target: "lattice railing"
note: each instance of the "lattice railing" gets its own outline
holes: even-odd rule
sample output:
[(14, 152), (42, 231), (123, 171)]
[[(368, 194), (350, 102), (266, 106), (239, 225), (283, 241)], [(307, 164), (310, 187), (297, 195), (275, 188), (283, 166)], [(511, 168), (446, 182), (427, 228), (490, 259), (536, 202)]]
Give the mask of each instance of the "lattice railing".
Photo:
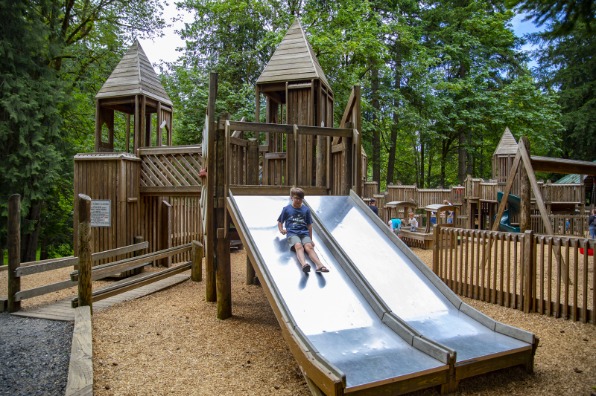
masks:
[(200, 193), (201, 185), (201, 181), (199, 177), (199, 171), (203, 166), (203, 162), (201, 152), (201, 146), (191, 146), (161, 147), (139, 149), (139, 156), (142, 161), (140, 172), (140, 191), (144, 194), (155, 195), (159, 194), (176, 195), (182, 195)]

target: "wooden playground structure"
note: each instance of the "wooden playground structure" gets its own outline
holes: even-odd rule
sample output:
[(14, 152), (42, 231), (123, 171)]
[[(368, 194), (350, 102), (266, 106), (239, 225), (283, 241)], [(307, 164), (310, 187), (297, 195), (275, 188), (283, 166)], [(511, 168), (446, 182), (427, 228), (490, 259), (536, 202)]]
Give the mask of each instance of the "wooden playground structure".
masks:
[[(412, 211), (424, 214), (418, 233), (403, 229), (399, 237), (410, 246), (434, 249), (433, 271), (456, 293), (502, 305), (594, 323), (594, 257), (580, 256), (568, 246), (594, 249), (594, 243), (583, 238), (585, 226), (585, 185), (560, 185), (536, 182), (533, 171), (567, 171), (596, 176), (595, 164), (529, 156), (525, 139), (518, 144), (507, 129), (493, 157), (493, 181), (468, 178), (464, 185), (445, 189), (419, 189), (415, 186), (391, 185), (381, 194), (376, 183), (366, 181), (366, 157), (361, 144), (360, 87), (354, 86), (339, 123), (333, 119), (334, 94), (298, 22), (293, 24), (256, 83), (256, 119), (260, 120), (263, 101), (265, 123), (231, 120), (226, 114), (216, 115), (218, 75), (211, 73), (202, 145), (172, 146), (172, 104), (138, 42), (134, 43), (97, 95), (95, 153), (78, 154), (74, 159), (75, 181), (74, 236), (86, 232), (92, 247), (79, 237), (75, 238), (75, 252), (89, 252), (76, 260), (36, 264), (34, 268), (73, 265), (84, 259), (90, 271), (74, 271), (68, 285), (84, 276), (87, 280), (107, 274), (138, 275), (145, 265), (165, 266), (163, 277), (193, 267), (193, 280), (202, 280), (201, 257), (205, 264), (206, 301), (217, 302), (217, 317), (223, 320), (232, 316), (230, 247), (242, 238), (232, 220), (229, 195), (287, 196), (291, 186), (301, 186), (308, 195), (350, 195), (351, 191), (365, 200), (375, 197), (383, 223)], [(510, 193), (520, 194), (523, 203), (519, 218), (515, 218), (522, 230), (521, 235), (494, 232)], [(341, 381), (316, 378), (329, 394), (342, 394)], [(104, 224), (91, 226), (93, 200), (102, 202)], [(124, 116), (125, 142), (120, 147), (114, 138), (117, 116)], [(246, 268), (246, 283), (254, 283), (257, 276), (249, 251)], [(565, 242), (553, 237), (567, 220), (572, 219)], [(295, 333), (281, 326), (291, 349), (298, 348)], [(72, 304), (90, 303), (93, 298), (90, 288)], [(310, 374), (316, 373), (312, 357), (300, 362)], [(414, 378), (406, 386), (412, 391), (426, 386)], [(534, 229), (551, 236), (533, 238), (523, 231)], [(522, 356), (515, 364), (533, 365)], [(500, 205), (496, 197), (500, 190), (506, 195)], [(448, 223), (443, 213), (452, 213), (452, 223)], [(539, 282), (531, 275), (537, 271), (543, 276)], [(502, 367), (482, 367), (482, 373)], [(19, 276), (36, 269), (20, 269)], [(278, 318), (284, 315), (271, 303)], [(19, 290), (13, 295), (22, 298), (26, 294)], [(92, 256), (91, 251), (109, 253)]]

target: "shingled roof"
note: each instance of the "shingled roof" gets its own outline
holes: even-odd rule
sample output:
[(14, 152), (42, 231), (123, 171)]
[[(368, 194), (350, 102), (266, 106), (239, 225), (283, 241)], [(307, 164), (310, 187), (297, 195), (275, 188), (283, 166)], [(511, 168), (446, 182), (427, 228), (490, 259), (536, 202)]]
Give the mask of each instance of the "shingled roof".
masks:
[(110, 98), (128, 96), (133, 96), (138, 94), (147, 96), (167, 105), (172, 106), (172, 102), (161, 84), (157, 75), (138, 41), (136, 39), (127, 52), (113, 71), (110, 76), (96, 95), (96, 99)]
[(495, 151), (493, 155), (514, 155), (517, 153), (518, 145), (515, 139), (512, 134), (508, 128), (506, 128)]
[(296, 19), (288, 30), (284, 38), (277, 48), (257, 81), (258, 84), (288, 81), (319, 79), (329, 88), (329, 84), (321, 67), (310, 45), (307, 40), (305, 33), (298, 19)]

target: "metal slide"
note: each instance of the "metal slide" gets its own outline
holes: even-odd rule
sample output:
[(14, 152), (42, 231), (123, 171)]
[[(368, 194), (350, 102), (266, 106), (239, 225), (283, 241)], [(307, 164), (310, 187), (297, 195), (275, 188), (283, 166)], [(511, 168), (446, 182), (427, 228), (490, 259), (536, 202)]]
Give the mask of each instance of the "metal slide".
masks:
[(521, 364), (532, 370), (534, 353), (537, 341), (533, 334), (495, 321), (467, 305), (453, 292), (400, 240), (383, 223), (353, 191), (351, 196), (335, 196), (309, 197), (308, 202), (313, 212), (319, 219), (326, 230), (332, 234), (334, 239), (350, 258), (352, 263), (394, 314), (421, 335), (456, 352), (455, 381), (490, 371)]
[[(314, 235), (317, 253), (330, 272), (323, 274), (314, 273), (314, 263), (310, 274), (304, 274), (282, 235), (278, 232), (276, 220), (283, 206), (289, 203), (288, 197), (229, 195), (228, 209), (242, 239), (292, 352), (309, 379), (327, 394), (353, 394), (375, 392), (396, 394), (439, 385), (444, 386), (467, 376), (463, 369), (457, 379), (456, 364), (479, 360), (486, 362), (480, 367), (474, 366), (471, 371), (476, 373), (490, 371), (486, 366), (487, 357), (496, 354), (508, 356), (510, 351), (518, 358), (520, 353), (525, 358), (530, 345), (531, 334), (504, 326), (505, 330), (516, 335), (518, 339), (503, 335), (484, 326), (464, 313), (471, 310), (449, 291), (414, 263), (415, 256), (390, 233), (383, 232), (385, 227), (380, 220), (369, 216), (370, 211), (358, 197), (339, 196), (306, 197), (317, 219)], [(489, 325), (490, 319), (478, 314), (475, 318)], [(507, 367), (518, 360), (509, 358), (501, 367)], [(489, 367), (496, 367), (489, 358)]]

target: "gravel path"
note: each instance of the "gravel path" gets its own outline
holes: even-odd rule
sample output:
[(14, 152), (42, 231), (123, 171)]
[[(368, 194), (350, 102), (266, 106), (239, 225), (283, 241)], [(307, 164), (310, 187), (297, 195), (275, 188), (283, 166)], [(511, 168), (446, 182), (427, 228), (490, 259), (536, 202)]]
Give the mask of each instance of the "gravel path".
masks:
[(66, 386), (73, 330), (73, 323), (40, 319), (19, 317), (5, 313), (0, 313), (0, 396), (25, 396), (46, 395), (51, 396), (64, 395)]

